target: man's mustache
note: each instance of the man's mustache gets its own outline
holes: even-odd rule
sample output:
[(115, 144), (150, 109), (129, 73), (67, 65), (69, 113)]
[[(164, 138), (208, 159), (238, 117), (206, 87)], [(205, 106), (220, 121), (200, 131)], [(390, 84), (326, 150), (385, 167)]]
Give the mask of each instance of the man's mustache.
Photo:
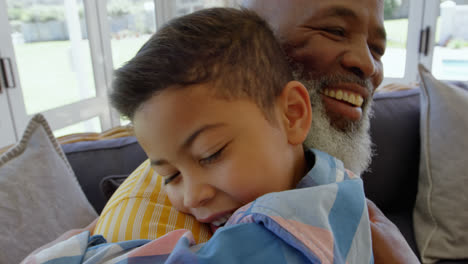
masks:
[(364, 80), (352, 74), (333, 74), (329, 75), (325, 75), (319, 76), (316, 78), (314, 78), (320, 91), (327, 87), (338, 84), (343, 83), (353, 83), (363, 87), (371, 94), (374, 89), (372, 83), (370, 79), (366, 79)]
[(363, 79), (353, 74), (347, 73), (317, 74), (312, 73), (305, 70), (305, 66), (301, 63), (292, 60), (292, 58), (288, 57), (288, 60), (292, 69), (293, 69), (293, 74), (296, 79), (303, 82), (308, 90), (315, 89), (319, 91), (323, 91), (327, 86), (329, 86), (341, 83), (353, 83), (361, 86), (367, 89), (368, 93), (371, 95), (373, 91), (377, 87), (374, 87), (370, 78)]

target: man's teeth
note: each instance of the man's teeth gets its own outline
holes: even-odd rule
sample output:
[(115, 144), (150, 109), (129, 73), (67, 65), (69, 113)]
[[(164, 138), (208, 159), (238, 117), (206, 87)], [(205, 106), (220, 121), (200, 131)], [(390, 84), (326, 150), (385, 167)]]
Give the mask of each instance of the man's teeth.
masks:
[(226, 223), (230, 216), (231, 215), (227, 215), (225, 216), (224, 216), (212, 222), (212, 224), (219, 227), (220, 226)]
[(329, 97), (335, 98), (335, 99), (344, 101), (359, 107), (363, 106), (362, 105), (364, 100), (363, 97), (357, 94), (341, 90), (336, 90), (324, 89), (324, 94)]

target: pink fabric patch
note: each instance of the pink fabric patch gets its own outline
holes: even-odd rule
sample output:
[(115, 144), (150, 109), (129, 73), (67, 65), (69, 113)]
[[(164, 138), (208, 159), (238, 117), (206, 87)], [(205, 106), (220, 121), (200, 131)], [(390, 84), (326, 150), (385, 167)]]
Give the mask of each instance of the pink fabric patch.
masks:
[(128, 255), (128, 257), (151, 256), (158, 255), (170, 254), (173, 250), (177, 243), (180, 238), (184, 236), (188, 239), (191, 245), (195, 243), (192, 233), (190, 231), (183, 229), (175, 230), (170, 232), (165, 235), (142, 246), (135, 250), (132, 250)]
[[(241, 223), (249, 223), (253, 222), (251, 214), (246, 217), (245, 216), (246, 211), (251, 207), (253, 203), (251, 202), (237, 209), (231, 217), (230, 217), (225, 226), (228, 226)], [(241, 218), (243, 218), (242, 220), (241, 222)]]
[(345, 169), (350, 179), (353, 179), (360, 178), (358, 177), (351, 171), (347, 169)]
[(275, 216), (270, 216), (274, 221), (289, 232), (309, 249), (321, 260), (321, 263), (333, 263), (334, 256), (333, 253), (333, 242), (334, 244), (333, 234), (328, 230), (316, 227), (311, 226), (303, 223), (292, 220), (287, 220), (283, 218)]

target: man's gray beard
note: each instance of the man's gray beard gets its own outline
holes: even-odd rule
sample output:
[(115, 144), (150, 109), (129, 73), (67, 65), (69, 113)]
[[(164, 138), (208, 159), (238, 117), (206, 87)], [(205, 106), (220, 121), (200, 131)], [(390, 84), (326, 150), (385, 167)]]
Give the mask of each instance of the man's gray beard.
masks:
[[(332, 82), (337, 79), (343, 79), (343, 77), (327, 77), (322, 77), (317, 80), (303, 80), (303, 78), (298, 79), (307, 87), (310, 96), (312, 108), (312, 124), (307, 138), (304, 144), (308, 147), (312, 147), (325, 152), (341, 160), (346, 168), (359, 175), (367, 169), (371, 161), (372, 155), (372, 144), (369, 133), (372, 99), (367, 101), (362, 110), (362, 120), (355, 122), (349, 122), (343, 131), (336, 128), (331, 124), (330, 119), (327, 114), (319, 91), (323, 89), (330, 81)], [(365, 84), (369, 87), (369, 83)]]

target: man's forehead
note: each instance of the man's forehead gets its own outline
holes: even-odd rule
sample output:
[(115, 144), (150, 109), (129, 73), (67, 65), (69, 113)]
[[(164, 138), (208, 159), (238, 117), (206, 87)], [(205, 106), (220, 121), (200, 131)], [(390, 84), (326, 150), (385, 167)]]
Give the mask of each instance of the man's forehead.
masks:
[[(304, 10), (301, 12), (317, 15), (317, 13), (324, 15), (351, 16), (357, 15), (358, 16), (364, 13), (383, 19), (383, 0), (355, 0), (351, 1), (347, 0), (294, 0), (289, 3), (294, 4), (299, 8), (296, 10)], [(278, 0), (281, 1), (286, 1), (284, 0)]]
[(289, 0), (244, 0), (244, 7), (249, 8), (255, 11), (267, 21), (275, 32), (280, 35), (286, 31), (290, 30), (293, 26), (312, 22), (316, 22), (321, 19), (327, 17), (337, 17), (350, 18), (361, 21), (369, 21), (370, 30), (374, 32), (378, 38), (385, 39), (385, 31), (383, 27), (383, 0)]
[(345, 6), (349, 9), (361, 10), (363, 9), (368, 10), (383, 18), (383, 0), (307, 0), (243, 0), (243, 6), (253, 10), (264, 16), (267, 19), (274, 19), (274, 17), (289, 16), (300, 16), (305, 13), (314, 13), (330, 6)]

